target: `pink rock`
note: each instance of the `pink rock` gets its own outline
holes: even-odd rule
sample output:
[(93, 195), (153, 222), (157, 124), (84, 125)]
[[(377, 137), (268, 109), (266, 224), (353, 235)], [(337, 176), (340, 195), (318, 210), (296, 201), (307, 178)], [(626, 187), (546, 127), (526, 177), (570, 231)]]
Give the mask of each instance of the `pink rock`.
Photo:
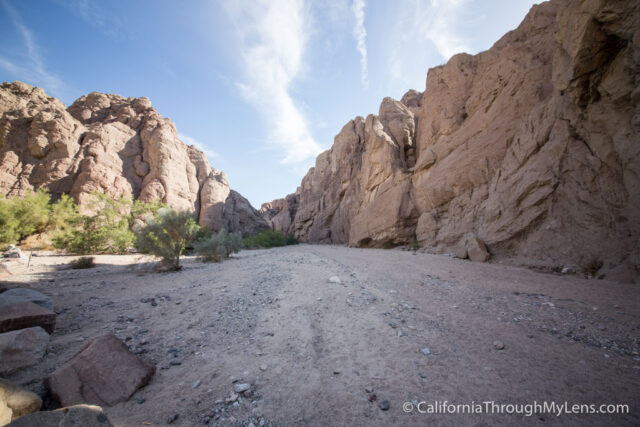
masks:
[(155, 366), (145, 360), (139, 358), (129, 351), (124, 343), (111, 333), (96, 338), (87, 343), (72, 359), (44, 380), (46, 385), (63, 406), (68, 406), (83, 403), (95, 404), (102, 406), (111, 406), (127, 400), (134, 394), (136, 390), (146, 385), (155, 373)]
[(39, 326), (50, 334), (53, 332), (56, 321), (56, 313), (31, 302), (23, 302), (9, 305), (4, 305), (0, 307), (0, 333), (21, 329)]

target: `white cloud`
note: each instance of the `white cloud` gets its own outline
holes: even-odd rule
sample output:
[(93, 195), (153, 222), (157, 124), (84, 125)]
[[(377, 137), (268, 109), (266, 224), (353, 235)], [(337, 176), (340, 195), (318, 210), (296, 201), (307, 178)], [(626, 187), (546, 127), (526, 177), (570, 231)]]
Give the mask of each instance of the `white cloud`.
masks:
[(390, 80), (388, 90), (396, 96), (400, 96), (410, 88), (424, 90), (426, 77), (428, 68), (442, 63), (457, 53), (466, 52), (472, 53), (473, 40), (469, 40), (464, 34), (465, 26), (469, 25), (469, 0), (406, 0), (403, 8), (397, 9), (397, 14), (391, 18), (394, 23), (388, 39), (389, 59), (388, 63)]
[(198, 149), (206, 154), (209, 160), (210, 160), (219, 156), (214, 150), (207, 148), (205, 144), (196, 139), (181, 133), (177, 133), (180, 140), (188, 145), (193, 145)]
[(60, 78), (48, 71), (41, 56), (39, 48), (30, 30), (24, 25), (20, 16), (6, 1), (2, 1), (2, 6), (6, 10), (14, 25), (18, 30), (23, 40), (26, 53), (25, 58), (27, 63), (21, 64), (4, 57), (0, 57), (0, 66), (6, 69), (13, 74), (17, 74), (19, 79), (28, 79), (43, 87), (55, 96), (60, 97), (63, 84)]
[(357, 43), (357, 49), (360, 54), (361, 60), (361, 78), (362, 84), (365, 89), (369, 86), (367, 62), (367, 50), (366, 39), (367, 33), (364, 25), (365, 11), (365, 0), (353, 0), (352, 7), (356, 22), (352, 31)]
[(270, 142), (284, 152), (283, 163), (301, 162), (321, 152), (319, 145), (314, 141), (305, 118), (297, 106), (290, 93), (291, 84), (303, 69), (303, 59), (310, 29), (310, 22), (304, 2), (300, 0), (264, 0), (248, 3), (229, 0), (226, 4), (226, 9), (234, 24), (240, 40), (240, 50), (244, 65), (244, 80), (236, 84), (244, 98), (255, 106), (264, 116), (270, 127)]
[(447, 60), (452, 56), (458, 53), (471, 51), (468, 41), (458, 33), (456, 28), (459, 24), (459, 16), (463, 9), (466, 0), (431, 0), (425, 17), (427, 20), (425, 25), (420, 26), (422, 35), (433, 42), (439, 53)]

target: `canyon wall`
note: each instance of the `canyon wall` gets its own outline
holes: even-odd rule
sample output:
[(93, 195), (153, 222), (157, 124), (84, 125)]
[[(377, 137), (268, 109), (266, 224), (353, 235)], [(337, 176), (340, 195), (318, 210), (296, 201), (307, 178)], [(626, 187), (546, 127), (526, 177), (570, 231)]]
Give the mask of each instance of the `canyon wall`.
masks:
[(341, 129), (331, 149), (319, 155), (294, 195), (262, 205), (261, 213), (273, 228), (293, 234), (307, 242), (340, 243), (363, 247), (385, 247), (417, 243), (431, 251), (475, 257), (486, 248), (492, 257), (533, 265), (577, 265), (591, 271), (602, 263), (599, 274), (630, 281), (640, 275), (640, 2), (613, 0), (553, 0), (534, 6), (517, 29), (506, 34), (487, 51), (475, 55), (457, 54), (444, 65), (428, 70), (425, 93), (410, 91), (399, 101), (384, 98), (378, 114), (354, 118)]
[(174, 124), (155, 110), (148, 98), (130, 98), (94, 92), (75, 101), (68, 109), (58, 100), (49, 96), (41, 89), (19, 82), (0, 84), (0, 194), (15, 196), (42, 187), (48, 188), (54, 196), (70, 193), (82, 206), (91, 192), (100, 192), (116, 197), (127, 195), (145, 201), (160, 200), (177, 209), (195, 211), (201, 225), (217, 230), (222, 228), (249, 233), (259, 231), (267, 226), (265, 221), (246, 199), (230, 189), (226, 175), (212, 168), (204, 153), (180, 141)]

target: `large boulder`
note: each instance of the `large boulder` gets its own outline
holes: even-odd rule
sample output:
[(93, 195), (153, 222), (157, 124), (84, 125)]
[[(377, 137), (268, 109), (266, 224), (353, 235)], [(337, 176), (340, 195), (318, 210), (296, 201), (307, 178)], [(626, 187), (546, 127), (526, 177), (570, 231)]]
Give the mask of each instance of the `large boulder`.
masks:
[(111, 333), (96, 338), (87, 343), (72, 359), (45, 379), (45, 383), (55, 398), (64, 406), (68, 406), (83, 403), (97, 404), (103, 406), (111, 406), (127, 400), (141, 387), (147, 384), (155, 372), (155, 366), (144, 360), (139, 358), (129, 351), (124, 343)]
[(27, 288), (12, 288), (0, 294), (0, 306), (13, 304), (21, 302), (31, 302), (41, 306), (49, 310), (53, 311), (53, 302), (49, 297), (35, 290)]
[(50, 334), (52, 333), (55, 327), (56, 318), (56, 314), (52, 311), (31, 302), (20, 302), (14, 304), (2, 306), (0, 312), (0, 333), (26, 328), (34, 327), (38, 326), (42, 328)]
[(0, 333), (0, 374), (5, 375), (22, 368), (34, 365), (40, 361), (45, 353), (50, 337), (45, 330), (40, 327), (31, 327), (3, 333)]
[(101, 407), (93, 405), (86, 405), (82, 404), (63, 408), (52, 411), (48, 411), (34, 412), (21, 417), (10, 423), (7, 427), (42, 427), (49, 426), (72, 427), (86, 426), (89, 427), (112, 427), (113, 425), (105, 414)]
[(42, 405), (42, 400), (38, 395), (15, 385), (5, 380), (0, 379), (0, 426), (10, 423), (14, 419), (39, 410)]

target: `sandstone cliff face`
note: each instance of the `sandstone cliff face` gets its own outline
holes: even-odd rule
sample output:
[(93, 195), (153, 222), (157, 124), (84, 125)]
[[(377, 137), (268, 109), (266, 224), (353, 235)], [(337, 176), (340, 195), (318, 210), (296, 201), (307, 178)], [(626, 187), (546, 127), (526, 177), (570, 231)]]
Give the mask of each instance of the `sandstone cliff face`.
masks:
[(332, 149), (320, 155), (295, 194), (263, 206), (263, 215), (276, 227), (311, 242), (347, 243), (352, 246), (381, 246), (411, 243), (414, 239), (432, 251), (456, 253), (463, 257), (477, 246), (477, 238), (484, 242), (493, 257), (512, 258), (531, 264), (585, 264), (602, 260), (609, 277), (632, 278), (640, 274), (640, 6), (639, 2), (591, 0), (553, 0), (533, 7), (521, 25), (498, 41), (491, 49), (474, 56), (459, 53), (445, 65), (429, 70), (424, 94), (411, 90), (398, 102), (386, 97), (377, 116), (359, 117), (348, 123), (336, 137)]
[(68, 109), (59, 101), (46, 95), (43, 90), (20, 82), (0, 84), (0, 194), (19, 195), (29, 190), (47, 186), (54, 195), (69, 193), (82, 205), (90, 193), (96, 191), (116, 197), (130, 194), (143, 201), (161, 200), (178, 209), (195, 210), (201, 224), (216, 230), (224, 227), (231, 231), (253, 232), (265, 227), (266, 223), (244, 198), (230, 189), (225, 175), (211, 168), (205, 155), (194, 147), (186, 145), (179, 140), (174, 124), (154, 110), (148, 98), (126, 98), (94, 92), (75, 101)]

